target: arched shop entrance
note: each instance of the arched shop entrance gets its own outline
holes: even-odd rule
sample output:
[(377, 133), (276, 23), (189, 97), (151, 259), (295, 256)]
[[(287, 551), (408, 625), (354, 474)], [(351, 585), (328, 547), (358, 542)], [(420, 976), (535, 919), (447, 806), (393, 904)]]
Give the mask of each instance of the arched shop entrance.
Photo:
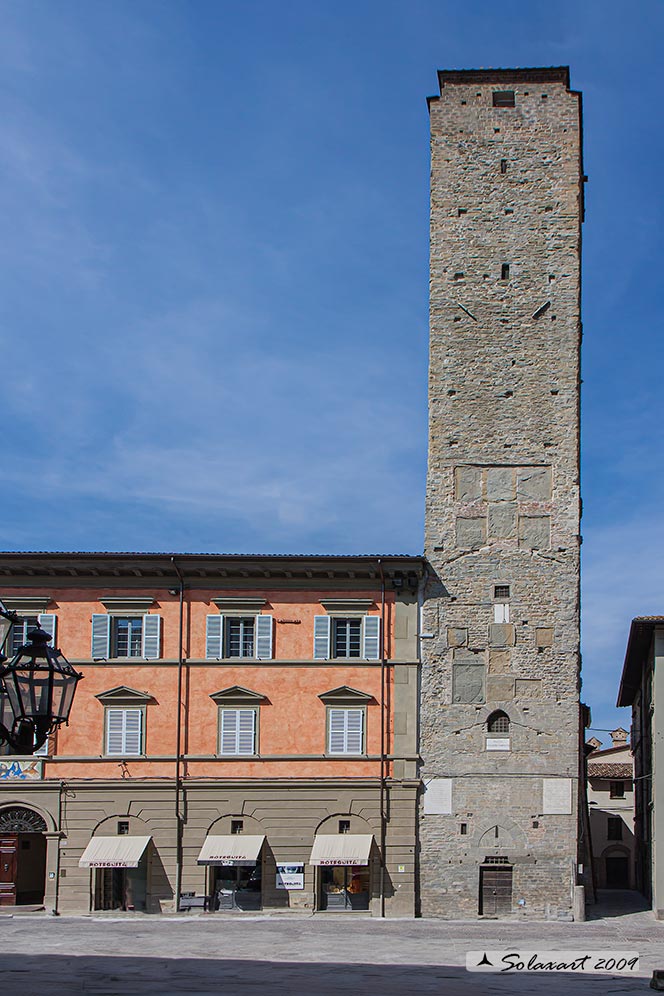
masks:
[(36, 812), (26, 807), (16, 806), (0, 810), (0, 906), (30, 906), (43, 904), (45, 889), (46, 855), (46, 841), (44, 834), (47, 829), (46, 821)]

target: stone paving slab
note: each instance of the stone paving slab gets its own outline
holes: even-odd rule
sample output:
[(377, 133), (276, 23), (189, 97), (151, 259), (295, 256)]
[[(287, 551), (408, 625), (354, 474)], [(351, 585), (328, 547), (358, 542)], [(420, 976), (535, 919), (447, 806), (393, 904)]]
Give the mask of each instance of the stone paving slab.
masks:
[[(0, 992), (29, 996), (145, 996), (215, 994), (223, 996), (336, 996), (354, 993), (399, 996), (403, 994), (533, 994), (537, 996), (601, 996), (624, 993), (647, 993), (652, 969), (664, 967), (664, 923), (655, 921), (648, 912), (575, 924), (487, 921), (387, 920), (359, 918), (245, 917), (212, 915), (174, 916), (0, 917)], [(642, 957), (639, 977), (596, 975), (477, 974), (465, 972), (465, 956), (468, 949), (617, 950), (637, 949)]]

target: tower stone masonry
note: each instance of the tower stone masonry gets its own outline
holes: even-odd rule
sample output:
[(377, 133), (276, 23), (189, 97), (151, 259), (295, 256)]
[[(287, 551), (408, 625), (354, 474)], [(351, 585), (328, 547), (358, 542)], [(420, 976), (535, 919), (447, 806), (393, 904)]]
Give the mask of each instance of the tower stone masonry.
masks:
[(524, 916), (571, 919), (577, 877), (579, 762), (579, 560), (580, 530), (579, 455), (580, 262), (583, 183), (580, 93), (570, 90), (568, 68), (439, 71), (440, 95), (431, 99), (431, 235), (429, 437), (425, 551), (431, 571), (424, 602), (421, 713), (422, 796), (420, 827), (421, 913), (426, 916)]

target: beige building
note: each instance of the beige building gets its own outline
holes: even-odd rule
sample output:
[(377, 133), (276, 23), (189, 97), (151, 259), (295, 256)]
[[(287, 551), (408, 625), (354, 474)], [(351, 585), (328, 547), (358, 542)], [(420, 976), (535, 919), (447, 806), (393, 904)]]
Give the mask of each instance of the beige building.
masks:
[(431, 99), (431, 222), (429, 436), (425, 552), (432, 569), (426, 595), (422, 644), (421, 741), (423, 792), (420, 826), (421, 907), (423, 915), (572, 918), (575, 898), (582, 916), (578, 853), (580, 772), (579, 653), (579, 438), (580, 262), (583, 183), (580, 94), (570, 88), (568, 68), (439, 71), (439, 93)]
[(636, 859), (636, 886), (648, 899), (657, 918), (664, 919), (664, 616), (636, 617), (631, 624), (617, 704), (619, 706), (631, 706), (632, 712), (631, 744), (634, 758), (635, 833)]
[(602, 749), (599, 740), (590, 740), (587, 745), (592, 748), (587, 759), (588, 785), (588, 801), (594, 866), (595, 884), (598, 889), (635, 889), (634, 784), (633, 759), (631, 749), (627, 742), (627, 731), (619, 727), (611, 733), (613, 743), (610, 748)]

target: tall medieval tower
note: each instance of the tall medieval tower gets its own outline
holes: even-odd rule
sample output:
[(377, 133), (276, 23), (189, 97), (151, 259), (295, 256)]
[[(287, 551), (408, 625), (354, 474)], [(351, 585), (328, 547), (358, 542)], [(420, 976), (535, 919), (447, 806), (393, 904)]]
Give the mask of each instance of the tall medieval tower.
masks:
[(568, 68), (439, 71), (440, 95), (431, 99), (431, 284), (428, 477), (426, 505), (426, 553), (432, 573), (424, 604), (421, 734), (423, 796), (420, 826), (421, 907), (423, 915), (571, 917), (577, 874), (579, 742), (579, 556), (580, 534), (579, 455), (580, 260), (583, 189), (580, 93), (570, 90)]

